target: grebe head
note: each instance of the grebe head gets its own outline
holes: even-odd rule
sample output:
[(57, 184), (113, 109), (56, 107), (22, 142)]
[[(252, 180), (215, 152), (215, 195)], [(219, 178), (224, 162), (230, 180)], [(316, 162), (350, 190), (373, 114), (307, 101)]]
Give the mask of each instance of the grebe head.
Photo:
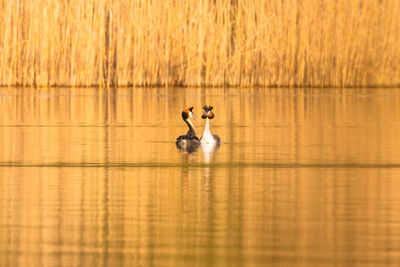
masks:
[(214, 114), (212, 111), (213, 107), (211, 106), (206, 106), (206, 105), (202, 108), (204, 109), (204, 113), (202, 115), (202, 119), (207, 119), (205, 118), (212, 119), (213, 119), (215, 115)]
[(182, 117), (185, 121), (190, 117), (194, 119), (195, 120), (197, 120), (192, 110), (193, 110), (193, 107), (192, 107), (185, 109), (182, 113)]

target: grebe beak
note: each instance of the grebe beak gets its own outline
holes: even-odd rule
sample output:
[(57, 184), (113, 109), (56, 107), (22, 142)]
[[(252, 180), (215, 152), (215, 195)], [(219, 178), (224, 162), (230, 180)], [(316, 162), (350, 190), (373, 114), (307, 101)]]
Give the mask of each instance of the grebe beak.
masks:
[(197, 121), (197, 119), (194, 114), (193, 112), (189, 112), (189, 114), (193, 119)]

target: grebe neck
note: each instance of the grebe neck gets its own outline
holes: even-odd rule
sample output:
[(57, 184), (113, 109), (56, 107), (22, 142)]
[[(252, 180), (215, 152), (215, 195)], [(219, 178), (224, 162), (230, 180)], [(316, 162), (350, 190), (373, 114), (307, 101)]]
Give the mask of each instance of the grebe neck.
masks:
[(187, 124), (189, 128), (188, 133), (187, 131), (187, 135), (196, 136), (196, 131), (194, 126), (190, 119), (189, 118), (186, 120), (185, 121)]
[(211, 132), (210, 120), (207, 117), (206, 120), (206, 125), (204, 129), (203, 136), (202, 135), (201, 140), (202, 144), (215, 144), (215, 140), (214, 137)]
[(212, 135), (211, 134), (211, 129), (210, 122), (209, 118), (206, 118), (206, 123), (203, 135), (208, 134)]

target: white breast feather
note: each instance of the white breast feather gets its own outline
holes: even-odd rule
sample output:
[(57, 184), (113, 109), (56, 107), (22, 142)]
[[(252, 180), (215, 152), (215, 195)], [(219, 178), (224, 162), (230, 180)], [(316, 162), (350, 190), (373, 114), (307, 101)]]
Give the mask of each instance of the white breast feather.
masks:
[(210, 125), (209, 119), (207, 117), (206, 122), (206, 124), (201, 141), (202, 144), (214, 144), (216, 142), (213, 135), (212, 136)]

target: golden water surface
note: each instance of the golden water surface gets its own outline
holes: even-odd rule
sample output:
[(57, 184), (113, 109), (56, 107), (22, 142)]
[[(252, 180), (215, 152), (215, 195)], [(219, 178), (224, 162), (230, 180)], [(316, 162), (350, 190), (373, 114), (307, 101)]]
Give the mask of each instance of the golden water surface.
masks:
[[(400, 255), (400, 89), (233, 89), (123, 88), (119, 89), (23, 88), (2, 88), (0, 95), (0, 266), (180, 266), (185, 265), (216, 266), (319, 266), (323, 265), (358, 266), (399, 266)], [(197, 132), (200, 137), (204, 126), (200, 110), (204, 104), (213, 105), (216, 117), (211, 121), (213, 133), (220, 135), (223, 144), (216, 150), (200, 149), (190, 154), (177, 150), (174, 139), (188, 130), (181, 117), (182, 109), (193, 105), (197, 118)]]

